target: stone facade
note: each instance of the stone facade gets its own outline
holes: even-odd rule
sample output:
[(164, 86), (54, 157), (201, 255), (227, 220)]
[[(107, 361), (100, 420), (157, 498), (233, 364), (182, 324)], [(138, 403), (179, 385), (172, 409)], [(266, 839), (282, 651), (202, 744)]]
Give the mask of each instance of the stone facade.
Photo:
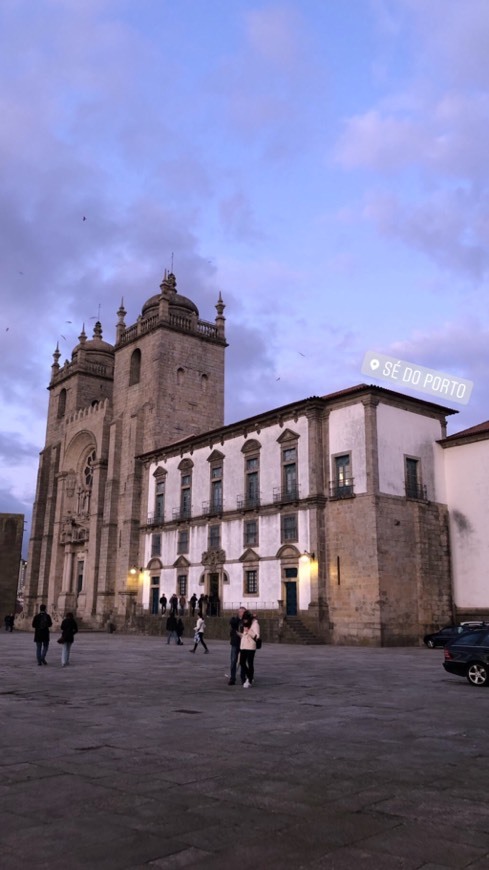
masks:
[(0, 617), (2, 621), (7, 614), (16, 613), (16, 600), (21, 560), (22, 543), (24, 527), (24, 515), (18, 514), (0, 514)]
[(177, 293), (175, 277), (171, 274), (164, 277), (159, 293), (147, 300), (135, 325), (126, 327), (124, 306), (119, 307), (115, 345), (103, 341), (101, 323), (96, 323), (91, 341), (83, 330), (70, 360), (60, 367), (58, 347), (54, 353), (45, 447), (41, 452), (26, 580), (25, 613), (28, 618), (44, 600), (55, 615), (71, 609), (88, 624), (99, 625), (119, 615), (122, 619), (133, 612), (133, 599), (127, 586), (131, 568), (139, 563), (140, 526), (146, 519), (145, 478), (138, 454), (224, 422), (224, 304), (219, 297), (215, 323), (201, 321), (195, 303)]

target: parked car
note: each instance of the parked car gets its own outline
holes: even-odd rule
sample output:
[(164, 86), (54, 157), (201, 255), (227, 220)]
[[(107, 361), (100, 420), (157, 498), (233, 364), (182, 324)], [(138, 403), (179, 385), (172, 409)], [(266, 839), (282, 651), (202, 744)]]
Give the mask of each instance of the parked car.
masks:
[(465, 632), (445, 647), (443, 665), (446, 671), (456, 675), (465, 677), (472, 686), (485, 686), (489, 684), (489, 625), (485, 627)]
[(429, 648), (444, 647), (446, 644), (455, 639), (465, 632), (482, 627), (486, 624), (478, 620), (478, 622), (464, 622), (454, 625), (445, 626), (438, 631), (424, 636), (423, 641)]

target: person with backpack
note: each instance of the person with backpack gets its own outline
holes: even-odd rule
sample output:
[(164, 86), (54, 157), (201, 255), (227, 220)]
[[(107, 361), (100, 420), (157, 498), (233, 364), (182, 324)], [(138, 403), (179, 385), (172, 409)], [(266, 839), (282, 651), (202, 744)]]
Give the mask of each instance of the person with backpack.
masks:
[(39, 613), (33, 618), (32, 625), (35, 631), (34, 636), (34, 641), (36, 644), (36, 653), (38, 666), (47, 665), (46, 657), (49, 645), (50, 637), (50, 629), (52, 625), (52, 620), (49, 614), (47, 613), (45, 604), (40, 604)]
[(194, 648), (188, 652), (195, 653), (196, 649), (200, 642), (204, 648), (205, 655), (206, 655), (209, 651), (204, 641), (205, 622), (202, 616), (199, 615), (194, 629)]

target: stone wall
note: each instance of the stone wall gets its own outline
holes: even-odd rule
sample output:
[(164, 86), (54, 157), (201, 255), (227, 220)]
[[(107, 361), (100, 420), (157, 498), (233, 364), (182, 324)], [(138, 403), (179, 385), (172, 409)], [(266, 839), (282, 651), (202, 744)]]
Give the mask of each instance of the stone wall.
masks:
[(20, 565), (24, 524), (24, 514), (0, 514), (0, 617), (2, 623), (1, 627), (3, 631), (3, 620), (6, 615), (15, 612)]

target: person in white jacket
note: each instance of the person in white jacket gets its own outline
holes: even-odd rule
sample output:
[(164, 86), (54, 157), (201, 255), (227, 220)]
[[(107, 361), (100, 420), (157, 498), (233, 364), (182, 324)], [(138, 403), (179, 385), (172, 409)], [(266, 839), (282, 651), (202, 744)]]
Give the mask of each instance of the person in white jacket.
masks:
[(204, 648), (204, 652), (207, 653), (209, 652), (208, 648), (204, 640), (205, 622), (203, 618), (199, 615), (196, 625), (194, 628), (194, 648), (188, 651), (194, 654), (200, 642)]
[(256, 639), (260, 637), (260, 629), (259, 624), (256, 618), (250, 611), (246, 611), (242, 619), (243, 626), (241, 632), (238, 632), (241, 638), (240, 649), (240, 658), (241, 680), (244, 689), (253, 686), (254, 674), (254, 660), (256, 649)]

